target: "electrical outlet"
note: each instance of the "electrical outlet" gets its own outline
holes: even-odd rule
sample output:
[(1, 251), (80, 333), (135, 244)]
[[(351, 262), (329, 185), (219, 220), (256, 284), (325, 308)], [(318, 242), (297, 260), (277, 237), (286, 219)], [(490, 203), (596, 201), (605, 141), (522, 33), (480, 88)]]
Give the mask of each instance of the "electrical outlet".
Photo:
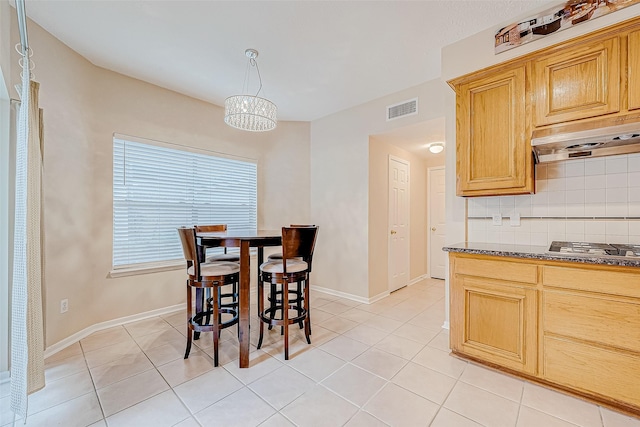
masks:
[(521, 224), (520, 218), (520, 214), (518, 213), (513, 213), (510, 217), (510, 226), (513, 227), (519, 227)]
[(60, 313), (66, 313), (68, 310), (68, 299), (62, 299), (60, 302)]
[(501, 226), (502, 224), (502, 217), (500, 213), (498, 213), (492, 215), (492, 225), (497, 226)]

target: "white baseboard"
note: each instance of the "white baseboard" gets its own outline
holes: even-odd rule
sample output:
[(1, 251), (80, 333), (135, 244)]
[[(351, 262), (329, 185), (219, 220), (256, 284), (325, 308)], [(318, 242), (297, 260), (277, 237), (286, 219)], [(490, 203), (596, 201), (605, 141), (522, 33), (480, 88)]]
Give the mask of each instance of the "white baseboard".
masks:
[(448, 330), (450, 329), (450, 325), (449, 321), (444, 321), (443, 326), (442, 324), (442, 328)]
[(407, 285), (407, 286), (411, 286), (419, 282), (428, 278), (430, 277), (426, 274), (425, 274), (412, 279)]
[(390, 293), (389, 291), (385, 291), (381, 293), (370, 298), (368, 298), (368, 304), (371, 304), (380, 300), (381, 300), (390, 295)]
[(44, 356), (46, 358), (77, 342), (95, 332), (117, 326), (134, 321), (142, 320), (153, 317), (170, 313), (181, 310), (186, 310), (186, 303), (183, 303), (163, 308), (110, 320), (92, 325), (50, 346), (45, 349)]
[(388, 291), (382, 293), (370, 298), (363, 297), (335, 290), (314, 285), (311, 285), (310, 289), (319, 292), (351, 300), (357, 302), (366, 304), (370, 304), (379, 300), (389, 295)]

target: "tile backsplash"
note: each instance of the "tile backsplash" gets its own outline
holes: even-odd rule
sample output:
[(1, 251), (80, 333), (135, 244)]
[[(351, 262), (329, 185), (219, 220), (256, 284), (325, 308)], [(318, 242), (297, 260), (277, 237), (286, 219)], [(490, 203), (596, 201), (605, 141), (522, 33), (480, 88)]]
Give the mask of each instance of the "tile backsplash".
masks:
[[(468, 198), (468, 240), (478, 242), (547, 245), (554, 240), (581, 241), (616, 243), (640, 243), (640, 153), (589, 159), (582, 159), (536, 165), (536, 194), (530, 195)], [(502, 225), (494, 226), (491, 218), (495, 213), (503, 216)], [(510, 216), (517, 214), (521, 216), (520, 226), (511, 226)]]

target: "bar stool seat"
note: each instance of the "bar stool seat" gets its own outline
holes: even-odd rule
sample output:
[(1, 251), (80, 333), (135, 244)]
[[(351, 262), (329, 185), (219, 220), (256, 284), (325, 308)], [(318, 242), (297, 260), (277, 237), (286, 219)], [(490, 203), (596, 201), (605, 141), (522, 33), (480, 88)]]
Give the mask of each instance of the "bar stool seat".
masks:
[[(284, 264), (282, 260), (280, 261), (268, 261), (264, 263), (260, 266), (260, 271), (268, 273), (284, 273)], [(308, 265), (306, 262), (296, 259), (289, 259), (286, 263), (286, 268), (287, 272), (291, 273), (300, 272), (308, 269)]]
[(240, 262), (240, 258), (239, 254), (225, 253), (224, 254), (220, 254), (208, 256), (206, 259), (207, 264), (208, 263), (215, 262), (233, 262), (238, 263)]
[[(212, 263), (204, 263), (200, 264), (200, 273), (202, 277), (217, 276), (226, 275), (230, 274), (239, 273), (240, 269), (238, 264), (231, 262), (216, 262)], [(191, 276), (195, 275), (194, 269), (195, 270), (194, 266), (190, 266), (187, 271), (187, 274)]]

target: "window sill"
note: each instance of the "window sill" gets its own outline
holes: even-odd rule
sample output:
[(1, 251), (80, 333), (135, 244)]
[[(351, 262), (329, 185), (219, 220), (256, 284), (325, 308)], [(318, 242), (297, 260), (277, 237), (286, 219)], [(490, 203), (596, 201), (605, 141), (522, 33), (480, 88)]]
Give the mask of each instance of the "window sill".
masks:
[[(108, 278), (116, 278), (140, 275), (160, 272), (178, 270), (187, 268), (184, 260), (177, 260), (175, 261), (170, 261), (162, 263), (155, 263), (112, 269), (108, 274)], [(250, 259), (255, 262), (256, 257), (252, 248), (250, 255)]]
[(149, 265), (134, 266), (122, 268), (114, 269), (111, 270), (108, 275), (109, 278), (116, 278), (139, 275), (153, 273), (176, 270), (183, 269), (185, 268), (185, 263), (184, 259), (179, 261), (175, 261), (164, 263), (156, 263)]

